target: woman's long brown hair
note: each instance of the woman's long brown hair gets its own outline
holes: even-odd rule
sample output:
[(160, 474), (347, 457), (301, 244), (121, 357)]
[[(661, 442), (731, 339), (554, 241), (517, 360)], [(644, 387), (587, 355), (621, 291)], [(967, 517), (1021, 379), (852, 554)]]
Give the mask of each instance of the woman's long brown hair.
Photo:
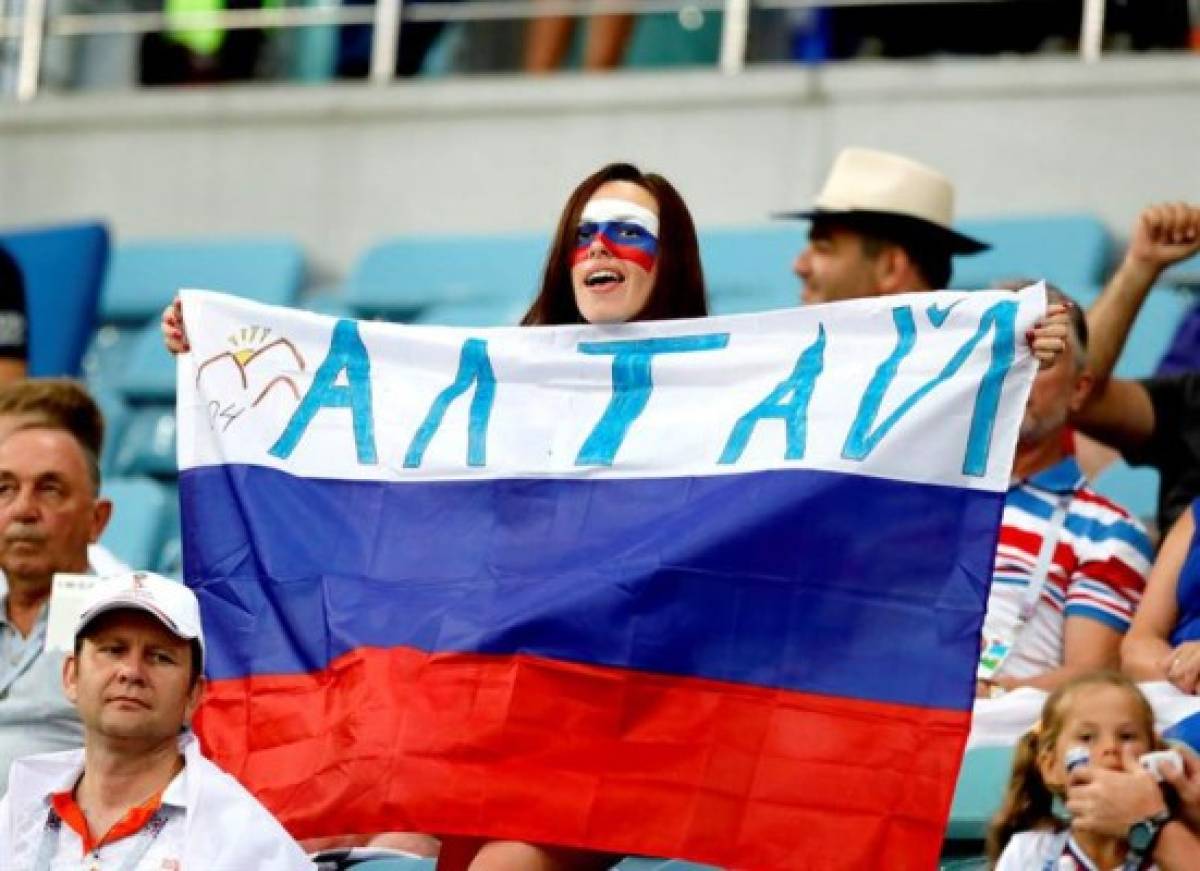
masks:
[(575, 247), (580, 216), (587, 202), (601, 185), (611, 181), (627, 181), (639, 185), (652, 195), (658, 204), (660, 232), (656, 279), (647, 303), (633, 320), (648, 320), (699, 317), (708, 315), (704, 282), (695, 227), (687, 207), (674, 187), (663, 177), (654, 173), (645, 174), (629, 163), (608, 164), (584, 180), (570, 196), (561, 215), (544, 270), (540, 291), (522, 320), (521, 325), (553, 325), (585, 323), (577, 305), (571, 279), (571, 255)]

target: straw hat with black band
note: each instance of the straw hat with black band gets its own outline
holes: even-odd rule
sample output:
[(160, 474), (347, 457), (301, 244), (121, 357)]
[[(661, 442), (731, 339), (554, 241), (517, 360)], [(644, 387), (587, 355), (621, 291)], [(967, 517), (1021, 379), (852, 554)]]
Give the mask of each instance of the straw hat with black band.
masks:
[(839, 153), (824, 186), (811, 209), (776, 214), (777, 218), (828, 220), (860, 231), (904, 243), (935, 246), (952, 254), (972, 254), (987, 250), (990, 245), (953, 230), (954, 191), (949, 179), (931, 168), (902, 156), (867, 148), (849, 147)]

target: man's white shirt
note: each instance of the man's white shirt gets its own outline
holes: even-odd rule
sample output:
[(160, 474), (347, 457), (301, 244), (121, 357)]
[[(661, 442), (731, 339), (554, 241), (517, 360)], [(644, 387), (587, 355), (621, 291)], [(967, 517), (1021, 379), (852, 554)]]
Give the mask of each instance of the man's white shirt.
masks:
[[(163, 793), (162, 804), (169, 807), (166, 822), (134, 868), (139, 871), (242, 871), (253, 868), (265, 871), (312, 871), (314, 866), (291, 836), (239, 783), (203, 756), (194, 737), (188, 734), (179, 741), (186, 765)], [(0, 868), (4, 871), (39, 871), (35, 864), (44, 838), (52, 794), (73, 788), (83, 770), (83, 750), (31, 756), (12, 763), (8, 792), (0, 802)], [(82, 840), (68, 825), (59, 826), (50, 871), (108, 871), (122, 868), (129, 855), (145, 844), (145, 830), (84, 855)]]

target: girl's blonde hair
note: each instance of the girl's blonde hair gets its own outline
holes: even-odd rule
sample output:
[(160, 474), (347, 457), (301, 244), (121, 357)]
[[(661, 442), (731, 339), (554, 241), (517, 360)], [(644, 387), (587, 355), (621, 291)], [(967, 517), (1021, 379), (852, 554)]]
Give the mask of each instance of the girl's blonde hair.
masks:
[(1055, 747), (1061, 734), (1073, 698), (1080, 690), (1101, 686), (1110, 686), (1125, 690), (1136, 701), (1142, 723), (1155, 749), (1164, 746), (1155, 733), (1153, 710), (1137, 686), (1125, 676), (1115, 671), (1096, 671), (1076, 677), (1054, 690), (1045, 701), (1038, 723), (1021, 737), (1016, 748), (1012, 770), (1001, 807), (990, 823), (986, 844), (988, 857), (994, 865), (1014, 833), (1033, 829), (1063, 830), (1067, 823), (1055, 814), (1053, 808), (1055, 793), (1043, 780), (1038, 762), (1041, 755)]

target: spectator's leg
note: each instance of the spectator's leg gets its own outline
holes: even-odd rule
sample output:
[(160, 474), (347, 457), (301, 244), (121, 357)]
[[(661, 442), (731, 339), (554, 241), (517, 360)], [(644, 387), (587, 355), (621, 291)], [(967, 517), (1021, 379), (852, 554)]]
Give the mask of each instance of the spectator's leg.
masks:
[(525, 71), (531, 73), (545, 73), (554, 71), (560, 67), (568, 51), (574, 26), (574, 19), (567, 16), (549, 16), (532, 19), (527, 27), (524, 62)]
[(634, 16), (630, 14), (594, 16), (588, 23), (588, 33), (585, 53), (584, 66), (586, 70), (608, 70), (618, 67), (622, 61), (634, 26)]

